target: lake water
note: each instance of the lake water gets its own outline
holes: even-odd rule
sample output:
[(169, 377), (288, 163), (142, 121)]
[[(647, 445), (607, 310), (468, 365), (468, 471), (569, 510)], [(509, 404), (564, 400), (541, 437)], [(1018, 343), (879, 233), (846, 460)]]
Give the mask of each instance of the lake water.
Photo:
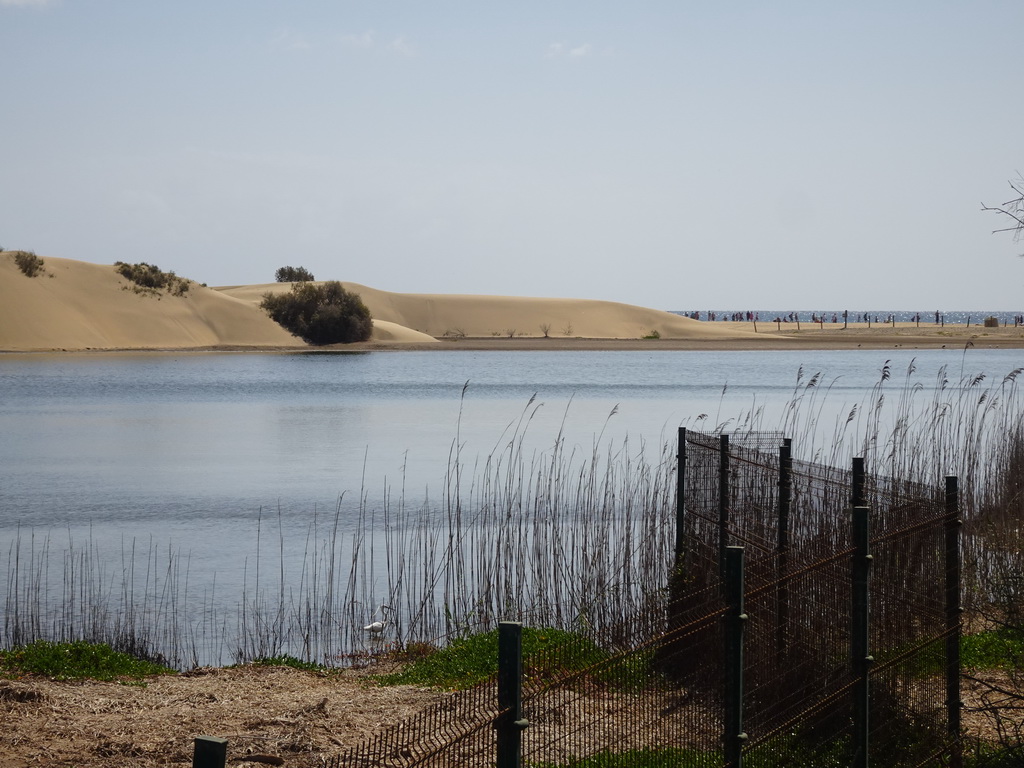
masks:
[(405, 484), (413, 492), (440, 488), (457, 433), (464, 456), (487, 455), (508, 438), (506, 428), (520, 420), (532, 398), (538, 406), (528, 429), (528, 444), (540, 450), (551, 446), (563, 423), (569, 441), (587, 450), (603, 429), (606, 438), (659, 443), (706, 413), (705, 429), (759, 403), (772, 414), (792, 396), (800, 368), (806, 379), (819, 370), (836, 412), (863, 398), (888, 360), (897, 380), (913, 358), (918, 369), (914, 380), (930, 388), (941, 365), (955, 381), (962, 373), (1002, 376), (1024, 360), (1018, 350), (925, 351), (757, 352), (424, 352), (343, 354), (45, 356), (0, 356), (0, 532), (17, 526), (64, 527), (87, 523), (151, 532), (153, 526), (251, 518), (261, 507), (299, 511), (316, 504), (332, 508), (341, 494), (378, 493), (383, 484)]
[(481, 352), (463, 351), (271, 354), (0, 355), (0, 559), (18, 538), (50, 536), (53, 549), (88, 540), (113, 552), (136, 540), (188, 552), (193, 583), (238, 584), (254, 545), (258, 519), (271, 520), (300, 549), (313, 515), (331, 517), (343, 498), (340, 526), (354, 526), (360, 498), (371, 507), (386, 494), (403, 495), (415, 504), (442, 496), (455, 445), (468, 475), (476, 458), (500, 452), (517, 432), (527, 453), (549, 451), (561, 432), (568, 448), (590, 456), (594, 446), (627, 443), (631, 452), (656, 451), (683, 425), (707, 430), (752, 408), (764, 407), (763, 428), (773, 429), (803, 370), (803, 382), (821, 371), (822, 422), (831, 423), (864, 399), (888, 361), (893, 375), (889, 391), (898, 391), (912, 359), (917, 369), (912, 378), (926, 394), (944, 365), (951, 381), (983, 372), (996, 380), (1024, 362), (1021, 350), (688, 352), (680, 351), (552, 352)]

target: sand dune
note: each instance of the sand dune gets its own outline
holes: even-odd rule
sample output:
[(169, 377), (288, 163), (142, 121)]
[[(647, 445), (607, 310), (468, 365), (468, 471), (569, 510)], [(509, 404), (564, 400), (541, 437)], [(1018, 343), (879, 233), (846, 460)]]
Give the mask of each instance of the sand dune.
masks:
[[(291, 285), (276, 283), (210, 289), (194, 283), (183, 297), (140, 291), (116, 272), (115, 267), (46, 256), (45, 273), (31, 279), (20, 272), (11, 253), (0, 254), (0, 351), (111, 349), (177, 349), (231, 347), (285, 348), (306, 346), (270, 320), (258, 306), (264, 293), (287, 291)], [(638, 339), (655, 333), (663, 339), (735, 339), (755, 336), (748, 331), (697, 322), (662, 311), (604, 301), (484, 296), (392, 293), (346, 282), (345, 287), (360, 294), (374, 316), (373, 342), (389, 344), (436, 344), (439, 338), (481, 337), (499, 339), (549, 336), (564, 339)]]
[[(699, 322), (658, 310), (606, 301), (466, 295), (392, 293), (353, 283), (342, 283), (361, 296), (375, 318), (372, 340), (354, 348), (454, 348), (442, 341), (458, 341), (461, 349), (613, 349), (638, 347), (668, 349), (731, 349), (892, 347), (989, 346), (1024, 348), (1024, 328), (904, 327), (865, 328), (804, 325), (802, 329), (779, 329), (770, 324)], [(193, 283), (184, 297), (140, 292), (111, 266), (45, 256), (45, 273), (31, 279), (18, 270), (11, 252), (0, 253), (0, 351), (155, 349), (292, 349), (308, 347), (268, 318), (258, 305), (264, 293), (287, 291), (291, 285), (277, 283), (209, 288)], [(656, 335), (659, 341), (641, 340)]]
[[(538, 337), (604, 339), (640, 339), (656, 332), (661, 339), (717, 340), (756, 338), (750, 331), (699, 322), (663, 311), (608, 301), (444, 294), (405, 294), (388, 292), (353, 283), (343, 282), (345, 289), (358, 293), (376, 321), (385, 321), (432, 338), (481, 337), (485, 338)], [(289, 284), (270, 283), (261, 285), (220, 287), (225, 295), (256, 304), (264, 293), (290, 290)], [(403, 334), (403, 340), (414, 341), (419, 339)]]
[(0, 254), (0, 349), (8, 351), (106, 349), (174, 349), (231, 346), (305, 346), (251, 304), (230, 297), (194, 283), (184, 297), (139, 293), (110, 266), (45, 256), (45, 273), (30, 279), (21, 273), (10, 254)]

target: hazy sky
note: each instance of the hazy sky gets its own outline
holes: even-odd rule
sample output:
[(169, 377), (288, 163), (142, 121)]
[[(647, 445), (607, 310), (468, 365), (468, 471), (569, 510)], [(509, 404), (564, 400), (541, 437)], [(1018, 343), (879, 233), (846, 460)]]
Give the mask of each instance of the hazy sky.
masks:
[(284, 1), (0, 0), (0, 246), (93, 262), (146, 261), (210, 285), (269, 282), (280, 265), (306, 266), (320, 279), (349, 280), (392, 291), (602, 298), (663, 308), (920, 309), (1020, 310), (1024, 305), (1024, 249), (979, 207), (1009, 199), (1008, 181), (1024, 169), (1024, 106), (1020, 75), (1024, 1), (833, 2), (538, 1)]

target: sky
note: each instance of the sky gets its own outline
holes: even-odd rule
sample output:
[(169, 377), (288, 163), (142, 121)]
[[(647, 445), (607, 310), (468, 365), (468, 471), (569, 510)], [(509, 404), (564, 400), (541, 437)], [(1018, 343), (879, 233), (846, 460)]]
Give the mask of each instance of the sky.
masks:
[(278, 266), (304, 266), (320, 279), (352, 281), (388, 291), (594, 298), (668, 309), (1021, 310), (1024, 306), (1024, 249), (982, 205), (1003, 203), (1023, 168), (1024, 109), (1020, 81), (1024, 4), (1020, 0), (696, 3), (685, 0), (470, 2), (466, 0), (179, 0), (0, 0), (0, 247), (98, 263), (146, 261), (211, 286), (272, 282)]

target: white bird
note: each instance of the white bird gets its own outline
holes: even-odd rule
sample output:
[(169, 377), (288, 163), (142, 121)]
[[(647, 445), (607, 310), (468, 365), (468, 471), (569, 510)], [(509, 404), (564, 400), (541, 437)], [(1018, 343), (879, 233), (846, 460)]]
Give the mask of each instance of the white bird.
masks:
[(369, 632), (374, 635), (379, 636), (384, 630), (387, 624), (387, 618), (385, 614), (385, 610), (390, 610), (390, 605), (382, 604), (373, 615), (381, 614), (381, 619), (373, 622), (363, 627), (363, 630)]

